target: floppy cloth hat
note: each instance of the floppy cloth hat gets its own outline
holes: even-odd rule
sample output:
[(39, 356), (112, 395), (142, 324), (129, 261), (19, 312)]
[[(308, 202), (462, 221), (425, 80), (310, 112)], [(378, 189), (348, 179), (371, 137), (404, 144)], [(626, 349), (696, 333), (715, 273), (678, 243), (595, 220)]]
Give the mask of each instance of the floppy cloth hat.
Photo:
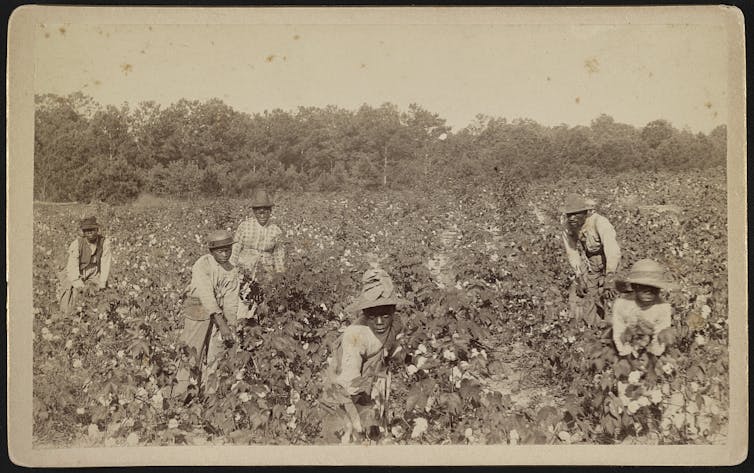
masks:
[(569, 194), (566, 198), (565, 204), (561, 208), (561, 212), (567, 214), (581, 212), (586, 210), (590, 210), (595, 208), (594, 202), (590, 201), (579, 196), (575, 194)]
[(236, 242), (233, 241), (233, 236), (230, 232), (223, 230), (218, 230), (209, 234), (207, 238), (208, 245), (209, 249), (213, 249), (226, 247), (231, 245)]
[(620, 280), (620, 282), (631, 284), (637, 284), (661, 288), (669, 290), (678, 288), (678, 285), (670, 280), (667, 276), (665, 269), (660, 264), (653, 260), (649, 259), (643, 259), (635, 262), (628, 275)]
[(365, 272), (362, 278), (362, 289), (358, 298), (346, 308), (348, 312), (357, 312), (367, 308), (388, 305), (402, 305), (408, 302), (401, 298), (396, 294), (393, 282), (389, 276), (384, 270), (377, 268), (371, 268)]

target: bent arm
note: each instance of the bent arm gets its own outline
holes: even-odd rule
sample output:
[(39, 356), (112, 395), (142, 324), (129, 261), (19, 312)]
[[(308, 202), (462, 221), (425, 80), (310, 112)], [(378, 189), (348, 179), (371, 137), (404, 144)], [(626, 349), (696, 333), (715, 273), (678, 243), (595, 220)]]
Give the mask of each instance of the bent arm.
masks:
[(105, 238), (103, 245), (103, 251), (100, 264), (99, 287), (104, 289), (107, 285), (111, 269), (112, 257), (111, 244), (109, 238)]
[(243, 229), (245, 225), (245, 222), (241, 222), (238, 227), (234, 235), (234, 242), (232, 246), (232, 252), (229, 261), (233, 266), (237, 266), (238, 264), (239, 255), (243, 248)]
[(596, 228), (601, 240), (605, 257), (605, 268), (607, 273), (615, 273), (617, 270), (620, 262), (621, 252), (617, 240), (616, 232), (612, 224), (605, 218), (599, 218), (596, 223)]
[(352, 385), (352, 381), (361, 376), (363, 360), (362, 355), (363, 347), (359, 336), (355, 333), (348, 333), (344, 335), (341, 347), (342, 351), (341, 354), (340, 373), (337, 373), (336, 380), (338, 384), (345, 388), (349, 395), (357, 394), (359, 390)]
[(214, 284), (210, 272), (210, 268), (200, 260), (196, 263), (192, 269), (192, 280), (191, 285), (194, 289), (196, 295), (200, 300), (203, 307), (208, 314), (218, 313), (222, 311), (217, 302), (214, 292)]
[(69, 246), (67, 253), (68, 253), (66, 266), (65, 273), (70, 283), (73, 283), (78, 280), (80, 281), (79, 264), (79, 243), (77, 238)]
[(581, 256), (576, 245), (578, 243), (565, 231), (563, 231), (562, 238), (568, 261), (577, 276), (581, 276), (582, 272)]
[(622, 301), (616, 301), (613, 307), (613, 322), (612, 333), (614, 343), (619, 355), (624, 356), (630, 354), (632, 350), (631, 346), (622, 341), (622, 337), (625, 332), (627, 326), (623, 309)]

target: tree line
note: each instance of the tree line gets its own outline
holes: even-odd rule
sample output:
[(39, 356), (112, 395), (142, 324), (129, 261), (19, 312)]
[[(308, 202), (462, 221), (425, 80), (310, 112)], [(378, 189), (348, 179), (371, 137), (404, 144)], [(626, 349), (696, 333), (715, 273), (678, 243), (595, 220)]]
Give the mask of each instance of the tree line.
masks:
[(278, 109), (255, 114), (241, 113), (217, 98), (204, 101), (182, 99), (165, 107), (153, 102), (104, 106), (79, 92), (64, 96), (49, 94), (35, 96), (34, 196), (36, 200), (127, 202), (142, 193), (184, 198), (203, 196), (247, 196), (257, 187), (295, 191), (325, 191), (446, 185), (450, 181), (470, 183), (495, 176), (515, 182), (561, 176), (591, 176), (633, 170), (674, 170), (720, 166), (726, 163), (726, 129), (723, 124), (707, 134), (675, 129), (667, 120), (656, 119), (642, 128), (616, 122), (610, 115), (600, 115), (587, 126), (544, 126), (532, 120), (478, 116), (470, 125), (454, 133), (442, 117), (413, 103), (404, 111), (389, 102), (377, 107), (364, 104), (355, 111), (336, 107), (300, 107), (292, 112)]

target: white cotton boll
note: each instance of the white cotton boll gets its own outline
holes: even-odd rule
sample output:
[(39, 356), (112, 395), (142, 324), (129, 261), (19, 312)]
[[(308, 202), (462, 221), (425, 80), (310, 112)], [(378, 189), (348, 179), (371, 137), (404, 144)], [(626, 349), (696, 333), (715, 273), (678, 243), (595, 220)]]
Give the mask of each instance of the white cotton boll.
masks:
[(628, 377), (628, 380), (630, 384), (637, 384), (641, 378), (642, 374), (641, 372), (637, 370), (630, 373)]
[(414, 374), (418, 371), (418, 369), (415, 365), (411, 364), (411, 365), (406, 366), (406, 371), (409, 376), (413, 375)]
[(419, 370), (420, 369), (423, 367), (427, 360), (428, 359), (422, 356), (421, 356), (417, 358), (416, 366)]
[(706, 305), (702, 306), (701, 313), (702, 317), (706, 319), (708, 318), (708, 317), (711, 313), (711, 309), (708, 305), (704, 304)]
[(464, 432), (464, 437), (468, 440), (472, 439), (473, 434), (473, 430), (470, 428), (466, 428)]
[(700, 334), (697, 334), (695, 338), (695, 341), (698, 346), (703, 346), (706, 344), (706, 340), (704, 336)]
[(443, 352), (443, 358), (449, 361), (455, 361), (457, 358), (456, 354), (452, 351), (445, 349)]
[(417, 438), (426, 432), (428, 428), (428, 424), (427, 420), (421, 417), (414, 418), (414, 426), (411, 434), (411, 438)]
[(517, 431), (517, 430), (514, 429), (509, 432), (509, 441), (511, 445), (518, 445), (518, 444), (520, 440), (520, 436)]
[(137, 446), (139, 442), (139, 437), (138, 433), (134, 432), (132, 432), (127, 436), (126, 441), (126, 445), (131, 446)]

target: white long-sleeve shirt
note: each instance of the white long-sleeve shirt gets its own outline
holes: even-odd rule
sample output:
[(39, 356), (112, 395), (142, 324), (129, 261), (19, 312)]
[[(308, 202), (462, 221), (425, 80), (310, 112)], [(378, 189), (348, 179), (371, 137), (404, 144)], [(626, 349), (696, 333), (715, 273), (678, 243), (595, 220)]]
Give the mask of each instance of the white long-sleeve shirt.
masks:
[(199, 258), (192, 267), (192, 278), (187, 290), (187, 297), (199, 299), (201, 306), (201, 310), (192, 312), (191, 317), (197, 320), (205, 320), (209, 319), (210, 314), (222, 312), (228, 322), (235, 322), (239, 300), (239, 291), (238, 270), (234, 267), (228, 270), (219, 265), (211, 254), (206, 254)]
[[(78, 280), (85, 282), (91, 280), (96, 283), (99, 287), (104, 288), (107, 284), (111, 269), (112, 259), (111, 244), (109, 238), (104, 237), (99, 266), (95, 265), (85, 269), (80, 272), (79, 266), (80, 242), (81, 238), (77, 238), (69, 245), (67, 253), (67, 261), (65, 271), (66, 276), (69, 282), (73, 284)], [(96, 250), (96, 244), (90, 244), (87, 242), (84, 244), (89, 244), (92, 252)]]
[(664, 352), (666, 346), (657, 340), (657, 335), (664, 329), (671, 327), (672, 319), (672, 309), (670, 304), (664, 302), (652, 305), (645, 309), (641, 308), (635, 300), (635, 296), (631, 293), (616, 299), (613, 306), (613, 340), (620, 355), (629, 355), (632, 351), (631, 346), (620, 339), (628, 327), (637, 325), (640, 321), (651, 327), (653, 331), (653, 335), (647, 350), (651, 353), (658, 356)]

